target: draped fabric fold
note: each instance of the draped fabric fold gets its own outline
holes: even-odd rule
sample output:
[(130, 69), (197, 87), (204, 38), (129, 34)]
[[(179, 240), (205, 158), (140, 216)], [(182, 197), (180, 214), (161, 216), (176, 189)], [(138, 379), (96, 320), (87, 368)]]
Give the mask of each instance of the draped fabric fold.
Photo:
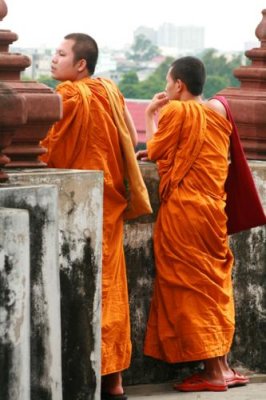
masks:
[(225, 186), (227, 194), (226, 211), (228, 219), (227, 224), (228, 234), (232, 234), (266, 224), (266, 216), (248, 164), (245, 155), (240, 139), (236, 125), (234, 122), (232, 114), (228, 103), (225, 97), (217, 95), (212, 98), (219, 100), (223, 104), (226, 109), (228, 118), (232, 125), (232, 133), (230, 137), (230, 154), (231, 162), (230, 162), (228, 175)]
[(157, 132), (147, 144), (149, 158), (157, 162), (161, 181), (160, 188), (161, 203), (154, 231), (154, 246), (156, 266), (156, 275), (144, 349), (146, 355), (172, 363), (200, 360), (225, 355), (230, 349), (234, 332), (234, 308), (231, 276), (233, 257), (229, 248), (226, 223), (227, 219), (225, 211), (226, 197), (224, 185), (228, 171), (228, 154), (231, 125), (227, 120), (203, 104), (199, 104), (194, 101), (172, 101), (161, 110)]
[[(195, 108), (193, 103), (189, 103), (185, 106), (189, 108), (193, 106), (193, 113), (195, 117), (194, 123), (198, 125), (192, 127), (189, 139), (188, 141), (177, 138), (176, 144), (166, 160), (164, 159), (158, 161), (159, 173), (161, 177), (160, 186), (160, 194), (161, 200), (166, 200), (174, 189), (185, 176), (200, 152), (205, 137), (206, 125), (206, 119), (204, 113), (200, 112), (200, 108)], [(179, 102), (179, 103), (172, 102), (162, 113), (160, 119), (161, 130), (163, 130), (165, 125), (176, 111), (176, 107), (184, 107), (183, 103)], [(165, 112), (167, 112), (167, 117), (165, 117)]]
[(143, 215), (152, 213), (148, 192), (139, 168), (137, 162), (134, 150), (130, 143), (131, 141), (125, 121), (123, 117), (122, 110), (119, 106), (118, 92), (109, 80), (100, 79), (107, 92), (115, 121), (120, 137), (123, 154), (125, 170), (125, 174), (128, 185), (128, 206), (123, 217), (126, 219), (132, 219)]

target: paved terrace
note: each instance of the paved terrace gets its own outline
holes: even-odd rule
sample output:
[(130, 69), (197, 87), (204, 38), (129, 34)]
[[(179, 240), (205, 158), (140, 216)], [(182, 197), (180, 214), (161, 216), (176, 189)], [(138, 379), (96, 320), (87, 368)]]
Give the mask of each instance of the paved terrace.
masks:
[(251, 383), (246, 386), (232, 388), (225, 392), (203, 392), (185, 393), (173, 391), (171, 383), (156, 384), (150, 385), (139, 385), (126, 387), (126, 391), (129, 400), (147, 400), (149, 397), (155, 400), (170, 400), (174, 399), (187, 400), (266, 400), (266, 375), (255, 375), (250, 378)]

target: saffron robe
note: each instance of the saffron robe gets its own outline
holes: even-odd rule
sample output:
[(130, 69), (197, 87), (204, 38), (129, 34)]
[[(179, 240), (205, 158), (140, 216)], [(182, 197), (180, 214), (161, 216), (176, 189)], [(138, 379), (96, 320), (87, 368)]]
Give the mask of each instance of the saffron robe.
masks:
[[(63, 119), (54, 124), (41, 144), (49, 150), (41, 158), (52, 168), (64, 168), (92, 170), (104, 170), (103, 231), (102, 310), (102, 375), (108, 374), (123, 370), (129, 367), (131, 356), (130, 326), (127, 283), (123, 243), (123, 214), (127, 206), (124, 178), (124, 163), (118, 131), (114, 122), (111, 108), (105, 88), (99, 79), (87, 78), (73, 82), (67, 81), (57, 86), (57, 93), (61, 94), (63, 101)], [(124, 98), (115, 85), (113, 85), (120, 103), (120, 107), (124, 108)]]
[(225, 209), (226, 195), (224, 186), (228, 171), (228, 154), (231, 123), (205, 105), (192, 101), (172, 101), (161, 110), (157, 131), (147, 144), (149, 158), (157, 162), (160, 179), (159, 187), (161, 202), (154, 233), (154, 245), (156, 269), (154, 288), (146, 334), (144, 349), (146, 355), (172, 363), (193, 361), (206, 359), (227, 354), (231, 346), (234, 332), (234, 306), (231, 276), (233, 261), (233, 257), (228, 245), (227, 220)]

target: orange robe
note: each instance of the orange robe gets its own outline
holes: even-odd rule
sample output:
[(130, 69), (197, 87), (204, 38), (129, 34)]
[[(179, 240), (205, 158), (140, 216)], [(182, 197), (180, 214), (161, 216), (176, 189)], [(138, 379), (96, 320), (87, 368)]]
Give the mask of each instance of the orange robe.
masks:
[(154, 236), (154, 245), (156, 268), (156, 275), (152, 300), (145, 341), (144, 354), (171, 363), (201, 360), (224, 355), (229, 352), (234, 332), (234, 307), (231, 277), (233, 257), (228, 245), (228, 238), (226, 225), (225, 202), (226, 198), (224, 186), (228, 170), (228, 154), (231, 125), (226, 119), (208, 108), (193, 101), (172, 101), (162, 109), (158, 124), (158, 129), (154, 136), (147, 144), (149, 158), (157, 162), (160, 179), (160, 188), (161, 204), (156, 222)]
[[(63, 96), (63, 119), (54, 124), (41, 144), (49, 150), (41, 159), (52, 168), (63, 168), (89, 170), (104, 170), (103, 236), (102, 302), (102, 375), (124, 370), (129, 367), (131, 356), (131, 347), (128, 296), (125, 262), (123, 246), (123, 214), (127, 206), (124, 179), (124, 165), (118, 131), (114, 122), (111, 109), (106, 91), (99, 79), (84, 78), (80, 81), (74, 82), (67, 81), (58, 85), (57, 92)], [(115, 90), (119, 93), (120, 105), (124, 108), (124, 100), (122, 96), (114, 85)]]

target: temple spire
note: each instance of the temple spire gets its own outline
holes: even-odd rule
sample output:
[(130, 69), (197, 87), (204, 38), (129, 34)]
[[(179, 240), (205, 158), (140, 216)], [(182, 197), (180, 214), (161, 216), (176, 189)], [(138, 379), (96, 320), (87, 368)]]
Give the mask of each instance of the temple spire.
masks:
[(247, 158), (255, 160), (266, 160), (266, 69), (266, 8), (262, 12), (262, 19), (255, 31), (255, 33), (260, 42), (260, 47), (251, 49), (245, 52), (246, 57), (251, 60), (250, 65), (242, 66), (234, 70), (234, 75), (240, 82), (240, 87), (236, 88), (230, 87), (222, 90), (218, 93), (226, 97), (231, 108), (241, 139)]
[[(18, 35), (8, 30), (0, 30), (0, 103), (2, 106), (0, 109), (0, 167), (11, 168), (34, 168), (47, 166), (38, 157), (46, 151), (39, 144), (40, 140), (44, 138), (49, 128), (53, 123), (61, 118), (61, 98), (52, 89), (45, 85), (32, 81), (22, 81), (20, 78), (21, 73), (32, 64), (30, 58), (22, 54), (9, 52), (9, 45), (18, 39)], [(8, 11), (7, 6), (4, 0), (0, 0), (0, 20), (4, 19)], [(0, 171), (0, 183), (7, 179), (6, 171)]]

